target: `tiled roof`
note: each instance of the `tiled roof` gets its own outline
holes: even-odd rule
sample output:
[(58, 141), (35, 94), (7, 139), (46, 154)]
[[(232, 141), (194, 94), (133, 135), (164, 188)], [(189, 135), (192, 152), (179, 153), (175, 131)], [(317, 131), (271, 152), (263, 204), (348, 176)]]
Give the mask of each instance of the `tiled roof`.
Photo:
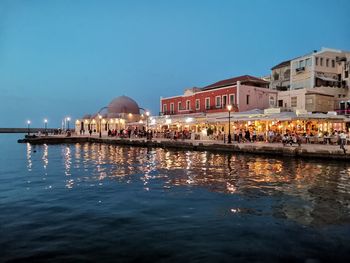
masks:
[(292, 60), (286, 60), (288, 61), (284, 61), (278, 64), (271, 68), (271, 70), (272, 70), (282, 67), (289, 66), (290, 65), (290, 61)]
[(219, 81), (207, 86), (201, 89), (203, 90), (207, 90), (216, 88), (223, 87), (231, 85), (234, 85), (238, 82), (236, 81), (241, 81), (242, 83), (247, 82), (256, 82), (262, 84), (267, 84), (270, 82), (265, 81), (260, 78), (248, 75), (244, 75), (220, 81)]

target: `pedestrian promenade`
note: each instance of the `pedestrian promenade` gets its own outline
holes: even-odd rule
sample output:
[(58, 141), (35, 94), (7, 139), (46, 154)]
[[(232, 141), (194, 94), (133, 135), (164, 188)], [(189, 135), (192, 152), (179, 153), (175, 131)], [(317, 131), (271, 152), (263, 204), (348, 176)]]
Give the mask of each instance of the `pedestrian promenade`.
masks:
[(338, 160), (350, 159), (350, 153), (349, 155), (350, 146), (345, 146), (345, 152), (341, 149), (339, 145), (323, 144), (302, 144), (284, 145), (281, 143), (255, 142), (248, 142), (242, 143), (232, 142), (231, 144), (225, 143), (221, 140), (190, 140), (192, 139), (179, 140), (160, 138), (153, 138), (152, 140), (148, 140), (145, 138), (120, 138), (103, 136), (100, 139), (98, 135), (87, 136), (77, 135), (67, 137), (63, 135), (56, 135), (52, 136), (45, 136), (32, 138), (28, 138), (17, 141), (20, 143), (43, 144), (77, 143), (100, 143), (116, 145), (140, 147), (157, 147), (173, 149), (204, 151), (226, 152), (245, 153), (263, 155), (288, 156), (307, 158), (340, 159)]

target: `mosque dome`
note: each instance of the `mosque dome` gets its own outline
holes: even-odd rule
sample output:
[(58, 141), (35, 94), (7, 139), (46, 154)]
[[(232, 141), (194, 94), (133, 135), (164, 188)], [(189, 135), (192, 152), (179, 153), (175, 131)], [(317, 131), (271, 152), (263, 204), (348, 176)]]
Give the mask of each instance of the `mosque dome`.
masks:
[(125, 96), (121, 96), (114, 99), (109, 103), (108, 108), (108, 114), (111, 115), (124, 113), (126, 114), (130, 113), (135, 114), (140, 114), (139, 107), (137, 103), (132, 99), (129, 97)]

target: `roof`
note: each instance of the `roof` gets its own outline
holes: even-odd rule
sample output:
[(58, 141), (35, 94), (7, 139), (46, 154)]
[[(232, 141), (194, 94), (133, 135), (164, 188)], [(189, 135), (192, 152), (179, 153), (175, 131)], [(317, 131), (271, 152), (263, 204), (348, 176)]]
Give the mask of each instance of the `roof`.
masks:
[(115, 113), (113, 114), (126, 113), (139, 114), (139, 108), (138, 104), (134, 100), (129, 97), (125, 96), (121, 96), (112, 100), (108, 106), (108, 113)]
[(278, 64), (271, 68), (271, 70), (272, 70), (283, 67), (290, 66), (290, 61), (292, 60), (288, 60), (284, 61)]
[(318, 95), (323, 96), (334, 97), (334, 95), (332, 95), (320, 92), (314, 91), (307, 91), (305, 95)]
[(234, 85), (239, 81), (243, 83), (246, 82), (256, 82), (262, 84), (267, 84), (270, 82), (265, 81), (260, 78), (248, 75), (244, 75), (240, 76), (232, 78), (219, 81), (207, 86), (201, 89), (203, 90), (207, 90), (222, 87), (232, 85)]

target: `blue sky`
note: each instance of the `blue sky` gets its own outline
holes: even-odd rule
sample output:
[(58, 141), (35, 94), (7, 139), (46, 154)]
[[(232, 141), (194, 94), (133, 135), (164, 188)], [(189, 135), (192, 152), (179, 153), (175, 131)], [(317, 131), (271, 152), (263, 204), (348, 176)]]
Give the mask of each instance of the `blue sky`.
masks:
[(309, 0), (279, 1), (275, 0), (219, 1), (188, 0), (180, 1), (150, 1), (56, 0), (0, 0), (0, 113), (0, 127), (25, 127), (27, 118), (31, 120), (35, 127), (43, 126), (43, 119), (48, 118), (50, 127), (58, 127), (65, 116), (78, 118), (87, 113), (93, 113), (110, 102), (112, 98), (125, 94), (135, 99), (141, 107), (148, 108), (154, 115), (159, 113), (159, 98), (181, 94), (185, 88), (206, 85), (219, 80), (245, 74), (260, 76), (268, 74), (271, 67), (284, 60), (325, 47), (350, 50), (350, 0), (316, 1)]

